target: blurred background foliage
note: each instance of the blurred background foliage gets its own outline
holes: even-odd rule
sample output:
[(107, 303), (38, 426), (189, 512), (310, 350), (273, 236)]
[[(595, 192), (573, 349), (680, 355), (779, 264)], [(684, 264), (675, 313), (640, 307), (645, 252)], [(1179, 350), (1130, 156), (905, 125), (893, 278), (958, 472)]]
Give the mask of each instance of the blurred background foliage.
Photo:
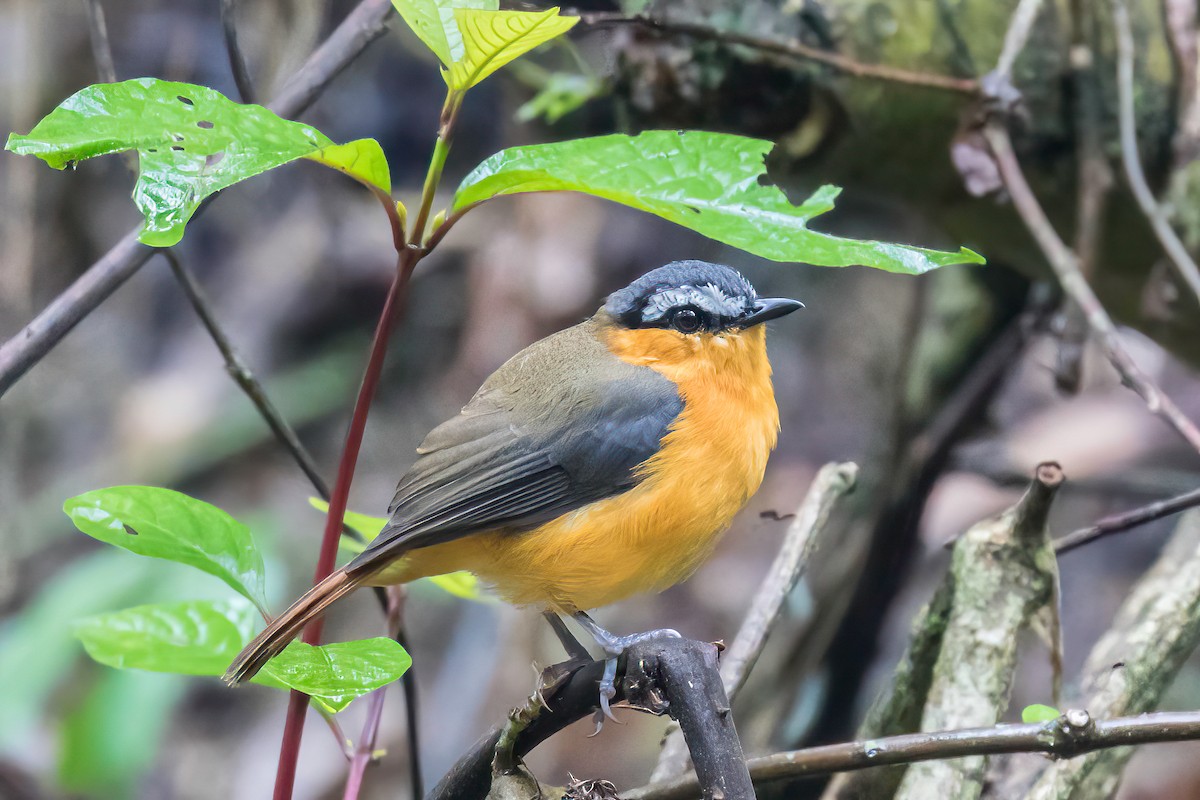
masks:
[[(954, 267), (917, 279), (860, 269), (826, 270), (760, 261), (643, 214), (575, 195), (506, 198), (471, 213), (416, 274), (408, 316), (395, 339), (350, 502), (353, 510), (381, 516), (423, 433), (462, 405), (486, 375), (525, 344), (591, 314), (607, 293), (648, 269), (679, 257), (723, 261), (745, 271), (763, 294), (801, 297), (809, 309), (773, 326), (770, 345), (784, 429), (764, 486), (711, 561), (686, 585), (598, 612), (598, 620), (620, 631), (672, 626), (695, 638), (730, 640), (795, 508), (816, 469), (827, 460), (857, 460), (863, 481), (838, 537), (809, 572), (735, 710), (749, 753), (847, 737), (904, 643), (910, 618), (946, 568), (943, 544), (973, 522), (1010, 504), (1034, 464), (1056, 458), (1070, 479), (1051, 520), (1055, 533), (1197, 484), (1196, 456), (1155, 420), (1089, 348), (1075, 395), (1054, 387), (1059, 341), (1041, 309), (1054, 305), (1041, 262), (1004, 202), (969, 196), (949, 154), (967, 98), (917, 87), (861, 80), (713, 41), (619, 25), (585, 27), (471, 93), (447, 167), (447, 187), (483, 158), (505, 146), (620, 130), (684, 126), (779, 139), (772, 174), (799, 197), (829, 179), (847, 188), (822, 231), (940, 247), (969, 246), (990, 258), (988, 267)], [(269, 597), (275, 606), (304, 587), (318, 544), (322, 518), (307, 505), (311, 489), (229, 377), (163, 261), (155, 258), (0, 400), (0, 798), (259, 798), (269, 793), (284, 710), (278, 694), (254, 687), (231, 693), (214, 680), (110, 671), (88, 661), (70, 632), (73, 619), (137, 603), (218, 596), (221, 583), (199, 573), (107, 550), (75, 532), (60, 507), (67, 496), (125, 482), (172, 486), (220, 506), (248, 524), (271, 555)], [(301, 163), (231, 188), (198, 220), (180, 249), (251, 367), (330, 476), (393, 262), (388, 228), (372, 197), (341, 177)], [(425, 774), (435, 780), (475, 738), (530, 692), (535, 664), (562, 658), (534, 611), (462, 601), (428, 585), (415, 586), (407, 619), (422, 703)], [(662, 7), (716, 27), (837, 47), (860, 60), (970, 77), (994, 64), (1011, 0), (680, 1)], [(62, 174), (8, 153), (0, 155), (0, 335), (7, 339), (137, 221), (121, 159), (98, 159)], [(377, 137), (404, 197), (418, 194), (444, 90), (431, 57), (396, 23), (302, 117), (336, 140)], [(1142, 365), (1195, 417), (1200, 400), (1191, 371), (1197, 314), (1166, 278), (1137, 214), (1119, 191), (1110, 206), (1097, 282)], [(64, 97), (96, 80), (84, 5), (74, 0), (10, 0), (0, 5), (0, 131), (25, 131)], [(213, 1), (109, 0), (104, 5), (119, 78), (147, 75), (208, 85), (236, 97)], [(1076, 175), (1063, 85), (1065, 2), (1050, 3), (1016, 77), (1029, 102), (1021, 143), (1039, 192), (1069, 230)], [(1071, 675), (1170, 526), (1168, 521), (1086, 548), (1062, 562), (1067, 671)], [(346, 0), (266, 0), (238, 5), (239, 31), (259, 93), (268, 96), (351, 7)], [(535, 774), (561, 785), (570, 773), (638, 786), (653, 764), (664, 722), (620, 712), (630, 723), (587, 740), (588, 724), (549, 740), (529, 759)], [(1141, 73), (1138, 117), (1150, 164), (1169, 161), (1171, 79), (1157, 2), (1135, 3)], [(1200, 790), (1197, 744), (1154, 747), (1136, 757), (1122, 797), (1196, 797)], [(1044, 321), (1004, 364), (995, 388), (944, 437), (935, 423), (954, 410), (961, 386), (1018, 319)], [(319, 720), (310, 714), (296, 796), (337, 797), (345, 763)], [(368, 780), (369, 797), (402, 797), (407, 785), (399, 693), (389, 700), (382, 741), (389, 754)], [(378, 635), (380, 616), (365, 594), (335, 608), (329, 630), (337, 639)], [(1013, 708), (1049, 699), (1048, 666), (1034, 649), (1016, 689)], [(1172, 707), (1200, 707), (1200, 671), (1194, 662), (1173, 687)], [(351, 707), (344, 728), (357, 732), (362, 708)]]

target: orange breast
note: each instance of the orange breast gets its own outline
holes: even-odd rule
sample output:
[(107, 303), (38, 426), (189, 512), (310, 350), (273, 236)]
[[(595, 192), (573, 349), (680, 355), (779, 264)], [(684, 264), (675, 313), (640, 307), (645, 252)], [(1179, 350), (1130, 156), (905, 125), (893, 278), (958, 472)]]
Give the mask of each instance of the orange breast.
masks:
[(775, 445), (779, 425), (762, 325), (737, 333), (685, 336), (669, 330), (610, 330), (609, 347), (628, 363), (654, 368), (677, 384), (685, 405), (657, 453), (639, 468), (645, 477), (634, 489), (574, 511), (528, 532), (480, 534), (413, 552), (403, 563), (378, 575), (379, 582), (399, 582), (460, 569), (473, 571), (511, 603), (544, 605), (566, 612), (608, 604), (639, 592), (661, 590), (688, 577), (712, 551), (718, 537), (761, 484), (769, 452)]

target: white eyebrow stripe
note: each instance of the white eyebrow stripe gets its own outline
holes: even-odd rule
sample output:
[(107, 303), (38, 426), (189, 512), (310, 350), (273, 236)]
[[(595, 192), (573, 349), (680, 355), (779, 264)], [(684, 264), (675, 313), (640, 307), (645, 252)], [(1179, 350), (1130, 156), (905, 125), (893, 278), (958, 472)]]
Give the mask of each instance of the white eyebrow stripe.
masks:
[(717, 318), (735, 318), (741, 315), (747, 308), (746, 298), (726, 296), (719, 287), (712, 284), (701, 286), (688, 286), (665, 289), (653, 295), (647, 299), (642, 311), (642, 321), (650, 322), (662, 319), (671, 309), (686, 305), (692, 305), (707, 312)]

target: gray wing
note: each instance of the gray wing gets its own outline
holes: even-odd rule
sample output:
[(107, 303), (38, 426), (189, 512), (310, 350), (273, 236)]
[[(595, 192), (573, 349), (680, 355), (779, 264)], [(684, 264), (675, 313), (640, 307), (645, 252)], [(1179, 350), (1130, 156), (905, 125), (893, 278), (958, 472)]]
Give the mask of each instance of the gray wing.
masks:
[(639, 481), (634, 469), (653, 454), (683, 406), (674, 383), (648, 368), (627, 365), (597, 346), (587, 323), (542, 341), (515, 357), (491, 378), (462, 413), (432, 430), (418, 449), (419, 459), (401, 480), (388, 512), (392, 517), (377, 539), (350, 564), (351, 571), (369, 570), (410, 549), (433, 545), (485, 530), (530, 528), (594, 501), (626, 491)]

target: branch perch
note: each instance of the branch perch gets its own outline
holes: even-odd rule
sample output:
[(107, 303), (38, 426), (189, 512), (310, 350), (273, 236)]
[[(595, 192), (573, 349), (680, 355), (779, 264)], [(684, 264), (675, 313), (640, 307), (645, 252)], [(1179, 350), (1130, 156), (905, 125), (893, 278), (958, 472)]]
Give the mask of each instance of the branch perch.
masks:
[[(953, 599), (928, 692), (921, 725), (926, 731), (994, 724), (1007, 708), (1017, 656), (1017, 637), (1045, 607), (1052, 606), (1056, 593), (1056, 569), (1045, 526), (1051, 503), (1064, 479), (1060, 466), (1044, 462), (1037, 469), (1026, 493), (1016, 505), (998, 517), (974, 525), (956, 544), (947, 581), (953, 583)], [(986, 763), (983, 756), (976, 755), (957, 761), (926, 762), (908, 769), (895, 796), (902, 800), (921, 800), (932, 797), (972, 800), (981, 794)]]
[[(731, 703), (740, 691), (762, 651), (786, 600), (804, 574), (811, 555), (816, 548), (829, 517), (839, 500), (854, 489), (858, 468), (852, 463), (830, 463), (819, 471), (788, 529), (778, 554), (762, 586), (754, 598), (733, 643), (723, 655), (720, 672), (725, 689)], [(680, 777), (688, 768), (688, 750), (680, 728), (671, 725), (650, 781), (658, 782)]]
[[(616, 700), (650, 713), (669, 714), (679, 721), (700, 773), (698, 782), (694, 774), (691, 797), (753, 800), (754, 791), (717, 666), (717, 649), (714, 645), (685, 639), (660, 639), (633, 646), (621, 658)], [(594, 712), (598, 705), (598, 686), (604, 662), (574, 660), (546, 669), (539, 691), (525, 708), (517, 710), (508, 724), (485, 735), (462, 757), (429, 795), (429, 800), (484, 800), (493, 781), (493, 761), (500, 772), (515, 768), (519, 759), (551, 735)], [(504, 737), (504, 747), (497, 746)]]
[[(932, 760), (1015, 753), (1041, 753), (1057, 758), (1068, 759), (1092, 752), (1135, 745), (1200, 739), (1200, 712), (1165, 712), (1095, 721), (1087, 711), (1073, 710), (1046, 723), (1000, 725), (992, 727), (917, 733), (784, 752), (750, 760), (748, 764), (752, 779), (758, 784), (824, 775), (829, 773)], [(623, 800), (694, 800), (699, 790), (694, 774), (667, 784), (656, 784), (622, 793)]]
[[(1084, 667), (1081, 692), (1093, 713), (1104, 716), (1140, 713), (1154, 708), (1200, 640), (1200, 513), (1194, 511), (1183, 517), (1157, 562), (1132, 589), (1110, 628), (1093, 648)], [(1128, 747), (1094, 754), (1072, 762), (1052, 765), (1044, 770), (1027, 796), (1028, 800), (1085, 800), (1096, 797), (1109, 797), (1116, 788), (1121, 772), (1132, 753)]]

